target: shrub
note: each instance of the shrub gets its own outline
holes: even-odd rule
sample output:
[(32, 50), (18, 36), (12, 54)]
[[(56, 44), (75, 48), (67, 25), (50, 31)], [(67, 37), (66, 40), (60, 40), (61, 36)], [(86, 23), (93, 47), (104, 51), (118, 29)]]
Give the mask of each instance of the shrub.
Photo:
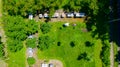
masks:
[(61, 42), (57, 42), (57, 46), (60, 46), (61, 44)]
[(88, 41), (86, 41), (85, 44), (87, 47), (93, 46), (94, 44)]
[(33, 65), (36, 61), (35, 60), (33, 57), (29, 57), (28, 56), (27, 61), (29, 65)]
[(79, 60), (83, 59), (89, 61), (90, 61), (90, 58), (86, 52), (83, 53), (82, 53), (78, 56), (77, 60)]
[(75, 47), (75, 41), (71, 41), (70, 44), (71, 47)]
[(36, 46), (36, 38), (32, 38), (34, 39), (27, 39), (26, 42), (26, 46), (31, 48), (35, 48)]

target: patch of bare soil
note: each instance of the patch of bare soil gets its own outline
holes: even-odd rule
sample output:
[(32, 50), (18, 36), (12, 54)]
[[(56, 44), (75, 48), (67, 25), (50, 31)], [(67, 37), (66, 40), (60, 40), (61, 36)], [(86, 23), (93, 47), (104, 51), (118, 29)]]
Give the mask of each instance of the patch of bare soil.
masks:
[(81, 31), (83, 32), (87, 32), (89, 31), (85, 28), (81, 28)]
[(51, 60), (48, 62), (52, 64), (56, 66), (54, 67), (63, 67), (63, 65), (61, 61), (57, 60)]
[(0, 67), (8, 67), (6, 62), (2, 60), (0, 60)]
[(49, 59), (49, 62), (44, 61), (46, 60), (37, 60), (36, 63), (31, 67), (41, 67), (41, 64), (45, 63), (49, 64), (53, 64), (54, 66), (55, 67), (63, 67), (63, 65), (61, 61), (55, 59), (51, 59), (50, 61)]
[[(51, 18), (50, 22), (84, 22), (85, 21), (85, 17), (83, 18)], [(39, 19), (37, 15), (36, 17), (33, 18), (37, 21), (42, 21), (43, 22), (47, 20), (44, 18)]]

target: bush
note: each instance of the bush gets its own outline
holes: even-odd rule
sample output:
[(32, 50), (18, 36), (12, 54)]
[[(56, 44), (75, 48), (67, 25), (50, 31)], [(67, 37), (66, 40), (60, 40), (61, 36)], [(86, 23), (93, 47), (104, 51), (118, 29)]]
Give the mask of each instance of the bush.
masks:
[(36, 38), (32, 38), (34, 39), (27, 39), (26, 42), (26, 46), (31, 48), (35, 48), (36, 46)]
[(75, 41), (71, 41), (70, 44), (71, 47), (75, 47)]
[(85, 60), (89, 61), (90, 59), (90, 58), (86, 52), (85, 52), (81, 54), (80, 54), (77, 59), (78, 60), (84, 59)]
[(110, 47), (109, 42), (105, 41), (102, 48), (101, 54), (101, 58), (103, 63), (103, 67), (108, 67), (110, 64)]
[(94, 44), (88, 41), (86, 41), (85, 44), (87, 47), (93, 46)]
[(35, 60), (33, 57), (29, 57), (28, 56), (27, 61), (29, 65), (33, 65), (36, 61)]
[(57, 46), (60, 46), (61, 44), (61, 42), (57, 42)]
[(49, 32), (51, 28), (51, 25), (47, 23), (43, 23), (45, 24), (41, 24), (40, 28), (43, 33), (44, 34)]

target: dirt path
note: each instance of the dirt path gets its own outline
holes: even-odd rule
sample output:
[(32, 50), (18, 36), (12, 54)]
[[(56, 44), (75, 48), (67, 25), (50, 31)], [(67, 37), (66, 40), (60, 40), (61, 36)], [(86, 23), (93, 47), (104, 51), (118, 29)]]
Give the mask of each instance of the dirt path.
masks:
[(110, 44), (111, 45), (110, 48), (110, 67), (114, 67), (114, 46), (112, 45), (114, 45), (112, 41)]

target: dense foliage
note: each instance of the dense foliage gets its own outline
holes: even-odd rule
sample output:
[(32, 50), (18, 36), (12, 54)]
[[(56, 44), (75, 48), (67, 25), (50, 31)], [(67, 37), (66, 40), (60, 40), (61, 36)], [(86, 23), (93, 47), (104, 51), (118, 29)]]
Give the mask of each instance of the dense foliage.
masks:
[(30, 34), (35, 34), (38, 30), (38, 25), (35, 21), (31, 20), (29, 21), (25, 21), (22, 17), (18, 16), (15, 17), (11, 16), (7, 16), (3, 18), (5, 19), (2, 21), (4, 21), (3, 25), (4, 23), (4, 28), (6, 36), (8, 37), (7, 42), (9, 50), (13, 52), (16, 52), (22, 49), (23, 45), (23, 43), (22, 43), (25, 39), (26, 41), (27, 36), (32, 35)]
[(5, 33), (7, 36), (8, 37), (12, 39), (16, 39), (22, 41), (26, 39), (26, 32), (25, 27), (25, 23), (24, 19), (18, 16), (14, 17), (10, 16), (8, 16), (4, 18), (4, 24), (3, 22), (4, 25)]

